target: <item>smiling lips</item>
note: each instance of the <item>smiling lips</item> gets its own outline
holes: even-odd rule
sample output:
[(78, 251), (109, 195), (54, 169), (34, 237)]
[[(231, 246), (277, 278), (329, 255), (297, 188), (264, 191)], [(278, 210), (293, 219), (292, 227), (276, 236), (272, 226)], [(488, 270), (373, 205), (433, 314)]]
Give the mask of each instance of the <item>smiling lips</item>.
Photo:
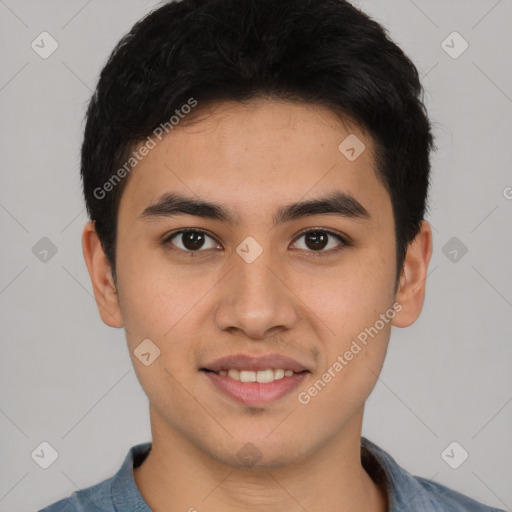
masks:
[(201, 369), (217, 389), (228, 395), (232, 398), (246, 405), (260, 405), (267, 403), (283, 396), (299, 385), (310, 371), (295, 360), (276, 354), (270, 354), (265, 356), (257, 357), (240, 354), (219, 359)]

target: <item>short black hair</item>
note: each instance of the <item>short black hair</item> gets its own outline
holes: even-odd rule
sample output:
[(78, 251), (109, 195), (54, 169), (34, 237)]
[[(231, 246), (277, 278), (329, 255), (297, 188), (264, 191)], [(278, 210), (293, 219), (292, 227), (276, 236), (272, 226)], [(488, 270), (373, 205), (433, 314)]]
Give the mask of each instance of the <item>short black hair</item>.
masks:
[(173, 127), (169, 120), (193, 101), (201, 105), (227, 100), (244, 101), (263, 96), (280, 100), (326, 106), (346, 120), (350, 120), (373, 137), (377, 173), (389, 193), (393, 209), (396, 239), (397, 281), (400, 274), (408, 245), (418, 233), (427, 208), (430, 166), (430, 151), (434, 148), (430, 122), (423, 101), (423, 91), (416, 66), (391, 39), (384, 27), (345, 0), (181, 0), (167, 3), (145, 16), (119, 41), (101, 72), (97, 87), (88, 106), (81, 156), (81, 174), (86, 205), (116, 280), (116, 241), (118, 208), (129, 170), (136, 164), (132, 151), (142, 142), (151, 138), (159, 125)]

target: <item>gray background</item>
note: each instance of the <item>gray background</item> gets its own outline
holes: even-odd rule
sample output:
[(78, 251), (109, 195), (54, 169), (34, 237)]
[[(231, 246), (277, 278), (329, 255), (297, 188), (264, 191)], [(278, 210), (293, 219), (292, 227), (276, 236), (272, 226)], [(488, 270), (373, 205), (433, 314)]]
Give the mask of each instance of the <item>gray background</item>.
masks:
[[(122, 330), (108, 328), (99, 317), (81, 250), (80, 233), (86, 220), (79, 182), (79, 155), (85, 107), (100, 71), (117, 40), (157, 2), (80, 0), (0, 1), (0, 91), (1, 161), (0, 220), (3, 238), (0, 259), (1, 354), (0, 361), (0, 511), (30, 512), (115, 474), (131, 445), (150, 440), (147, 400), (133, 372)], [(363, 433), (388, 451), (410, 472), (442, 483), (493, 506), (512, 511), (512, 322), (512, 273), (510, 269), (512, 201), (512, 99), (512, 2), (508, 0), (374, 0), (354, 2), (383, 23), (420, 70), (439, 150), (433, 156), (433, 182), (429, 218), (434, 228), (434, 249), (423, 314), (413, 327), (394, 330), (384, 371), (368, 403)], [(49, 58), (43, 60), (30, 46), (43, 30), (49, 32), (60, 46)], [(452, 469), (440, 455), (453, 440), (469, 452), (469, 458), (457, 469)], [(60, 456), (45, 471), (30, 456), (43, 440), (51, 444)], [(454, 59), (441, 46), (451, 32), (458, 31), (470, 47)], [(41, 261), (33, 248), (45, 236), (58, 250)], [(451, 54), (460, 52), (462, 40), (447, 39)], [(461, 457), (457, 447), (451, 460)], [(468, 249), (462, 256), (461, 243)]]

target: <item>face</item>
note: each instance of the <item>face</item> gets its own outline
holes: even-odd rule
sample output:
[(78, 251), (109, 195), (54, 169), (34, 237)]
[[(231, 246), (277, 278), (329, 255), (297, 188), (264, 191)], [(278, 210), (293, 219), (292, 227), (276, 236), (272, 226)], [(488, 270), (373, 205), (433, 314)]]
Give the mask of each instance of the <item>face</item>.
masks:
[[(214, 105), (192, 123), (177, 126), (132, 170), (123, 193), (118, 214), (117, 257), (117, 294), (104, 321), (115, 326), (124, 325), (134, 369), (151, 405), (152, 427), (168, 434), (223, 462), (240, 467), (249, 456), (257, 467), (276, 468), (301, 460), (349, 433), (360, 432), (363, 405), (375, 384), (384, 359), (392, 324), (401, 316), (394, 291), (396, 260), (393, 211), (389, 196), (375, 171), (372, 139), (354, 125), (342, 122), (325, 108), (259, 99), (241, 105), (230, 101)], [(366, 147), (358, 157), (360, 146), (354, 146), (355, 135)], [(339, 145), (350, 135), (348, 149)]]

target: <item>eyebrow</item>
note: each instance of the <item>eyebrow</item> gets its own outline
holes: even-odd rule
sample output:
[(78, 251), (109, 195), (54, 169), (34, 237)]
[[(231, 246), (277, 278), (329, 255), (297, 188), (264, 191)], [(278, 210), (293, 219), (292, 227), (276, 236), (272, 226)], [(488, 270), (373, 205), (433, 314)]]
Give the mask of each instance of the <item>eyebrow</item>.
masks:
[[(279, 208), (272, 219), (275, 226), (293, 220), (315, 215), (332, 214), (351, 219), (360, 220), (368, 220), (372, 218), (366, 208), (352, 196), (346, 193), (338, 191), (328, 195), (309, 200), (289, 204)], [(159, 197), (155, 203), (145, 208), (139, 216), (140, 220), (152, 220), (183, 215), (191, 215), (207, 219), (217, 220), (233, 224), (238, 223), (238, 217), (234, 215), (223, 206), (219, 204), (174, 193), (166, 193)]]

